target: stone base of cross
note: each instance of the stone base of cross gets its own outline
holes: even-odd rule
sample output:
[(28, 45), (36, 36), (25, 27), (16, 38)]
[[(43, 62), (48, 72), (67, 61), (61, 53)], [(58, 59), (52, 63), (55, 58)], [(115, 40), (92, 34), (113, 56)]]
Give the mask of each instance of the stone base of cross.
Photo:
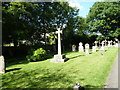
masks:
[(61, 40), (60, 33), (62, 33), (62, 30), (61, 32), (59, 27), (57, 32), (56, 32), (58, 35), (58, 54), (53, 56), (55, 57), (49, 61), (55, 63), (64, 62), (65, 62), (66, 59), (64, 54), (63, 56), (61, 53)]
[(65, 55), (60, 55), (56, 54), (58, 55), (54, 55), (54, 58), (50, 60), (50, 62), (57, 63), (61, 63), (66, 61), (66, 59)]

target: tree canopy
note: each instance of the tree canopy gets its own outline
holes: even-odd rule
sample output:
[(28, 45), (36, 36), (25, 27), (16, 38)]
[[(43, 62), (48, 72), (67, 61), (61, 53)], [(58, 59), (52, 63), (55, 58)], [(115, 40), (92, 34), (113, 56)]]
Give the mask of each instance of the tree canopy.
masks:
[[(65, 24), (66, 24), (68, 29), (66, 29), (67, 31), (71, 29), (70, 33), (71, 32), (72, 33), (75, 28), (77, 28), (78, 25), (76, 24), (75, 23), (80, 20), (76, 19), (75, 19), (78, 13), (78, 9), (73, 8), (69, 6), (68, 2), (53, 2), (55, 3), (47, 2), (39, 2), (41, 3), (36, 2), (32, 3), (26, 2), (11, 2), (7, 3), (3, 2), (2, 6), (3, 22), (2, 21), (3, 27), (3, 42), (14, 42), (23, 39), (27, 39), (32, 41), (39, 40), (44, 40), (45, 42), (46, 33), (48, 33), (56, 31), (56, 27), (61, 26), (62, 26)], [(44, 35), (44, 37), (41, 36)]]
[(118, 38), (120, 35), (120, 2), (95, 2), (94, 4), (90, 9), (89, 13), (87, 17), (87, 21), (89, 29), (91, 32), (100, 32), (104, 37), (105, 38), (109, 39), (111, 37)]

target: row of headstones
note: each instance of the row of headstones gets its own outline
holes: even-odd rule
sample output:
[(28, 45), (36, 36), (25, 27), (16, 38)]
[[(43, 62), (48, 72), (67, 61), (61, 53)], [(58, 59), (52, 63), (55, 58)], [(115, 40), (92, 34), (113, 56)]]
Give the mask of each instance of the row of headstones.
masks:
[[(108, 48), (106, 47), (113, 47), (111, 46), (118, 47), (118, 43), (115, 42), (113, 46), (112, 43), (112, 41), (108, 41), (108, 45), (107, 46), (106, 41), (102, 41), (101, 45), (102, 44), (101, 48), (100, 46), (100, 51), (104, 51)], [(80, 52), (84, 52), (84, 48), (82, 42), (79, 43), (78, 51)], [(95, 46), (92, 46), (92, 52), (96, 52), (98, 48), (97, 44), (98, 42), (99, 41), (95, 41)], [(90, 48), (88, 43), (86, 44), (85, 45), (85, 53), (88, 54), (89, 54), (89, 48)], [(72, 51), (76, 51), (76, 45), (72, 45)]]
[[(79, 45), (78, 49), (80, 53), (81, 52), (84, 52), (84, 48), (82, 42), (80, 42)], [(88, 54), (89, 54), (89, 51), (90, 47), (88, 43), (86, 44), (85, 45), (85, 53)], [(76, 51), (76, 45), (72, 45), (72, 51)], [(96, 52), (97, 47), (93, 46), (93, 47), (92, 51), (95, 52)]]
[[(84, 48), (82, 42), (80, 42), (79, 45), (78, 49), (80, 53), (81, 52), (84, 52)], [(89, 54), (89, 44), (87, 44), (89, 43), (85, 44), (85, 50), (86, 54)], [(76, 51), (76, 45), (72, 45), (72, 51)]]
[(111, 41), (113, 40), (109, 41), (105, 40), (100, 43), (99, 41), (97, 41), (94, 42), (95, 44), (96, 47), (98, 43), (100, 47), (100, 44), (102, 44), (102, 46), (113, 47), (111, 46), (118, 47), (118, 45), (119, 41)]

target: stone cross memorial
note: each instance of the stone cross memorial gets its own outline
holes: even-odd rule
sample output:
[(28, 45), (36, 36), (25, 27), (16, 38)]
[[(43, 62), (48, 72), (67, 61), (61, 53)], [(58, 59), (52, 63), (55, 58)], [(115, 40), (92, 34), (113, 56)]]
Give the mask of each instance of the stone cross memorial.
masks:
[(82, 42), (80, 42), (79, 45), (78, 50), (79, 48), (79, 52), (84, 52), (84, 48)]
[(0, 56), (0, 73), (5, 73), (5, 66), (4, 57), (2, 56)]
[(65, 55), (62, 55), (61, 52), (61, 39), (60, 35), (62, 32), (60, 29), (59, 27), (57, 32), (56, 30), (56, 32), (58, 35), (58, 54), (53, 56), (55, 57), (49, 61), (52, 62), (57, 63), (60, 62), (64, 62), (65, 60)]
[(85, 53), (88, 54), (89, 54), (89, 44), (87, 44), (89, 43), (85, 44)]

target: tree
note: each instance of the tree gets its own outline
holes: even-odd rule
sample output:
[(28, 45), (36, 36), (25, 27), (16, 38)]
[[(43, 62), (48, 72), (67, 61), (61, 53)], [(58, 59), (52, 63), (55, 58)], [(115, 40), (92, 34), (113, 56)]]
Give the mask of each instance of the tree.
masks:
[(120, 26), (120, 15), (119, 17), (120, 13), (120, 2), (95, 2), (93, 6), (92, 7), (91, 9), (90, 7), (90, 11), (87, 17), (87, 22), (89, 26), (88, 26), (90, 31), (93, 32), (99, 32), (105, 37), (109, 37), (107, 38), (114, 37), (118, 38), (120, 35), (120, 28), (119, 30)]

